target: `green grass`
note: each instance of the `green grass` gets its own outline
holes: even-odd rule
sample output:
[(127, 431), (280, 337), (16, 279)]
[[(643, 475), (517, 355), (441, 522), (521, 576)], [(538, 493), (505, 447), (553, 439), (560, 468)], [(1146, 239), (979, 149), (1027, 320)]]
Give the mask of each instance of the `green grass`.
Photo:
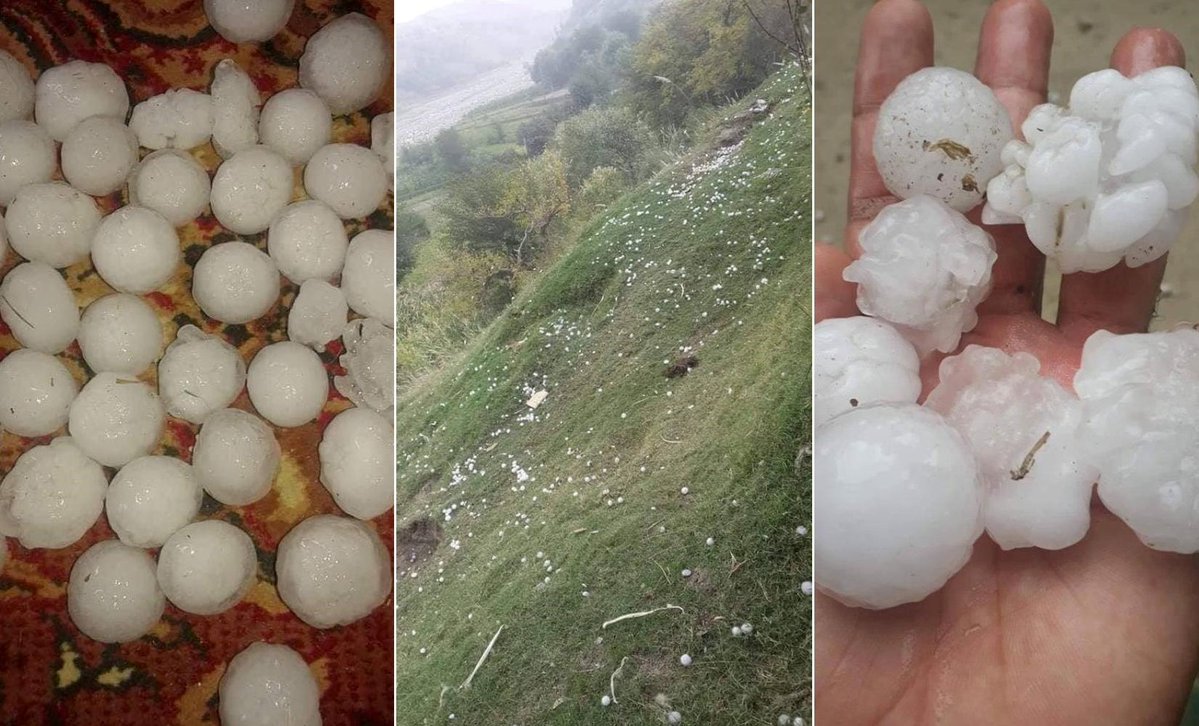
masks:
[[(709, 147), (659, 174), (583, 232), (577, 246), (533, 284), (451, 366), (401, 395), (398, 406), (399, 522), (430, 518), (445, 529), (433, 552), (407, 546), (402, 525), (397, 596), (397, 711), (399, 724), (597, 725), (665, 724), (667, 710), (679, 710), (685, 724), (774, 724), (781, 713), (810, 716), (810, 601), (799, 589), (810, 576), (810, 543), (795, 530), (810, 521), (810, 474), (802, 451), (809, 437), (810, 247), (809, 114), (798, 73), (784, 69), (757, 93), (775, 103), (771, 115), (759, 119), (740, 148), (720, 156)], [(663, 370), (684, 351), (698, 357), (698, 366), (684, 377), (666, 378)], [(601, 629), (606, 619), (669, 604), (683, 607)], [(459, 689), (499, 626), (504, 629), (469, 689)], [(613, 706), (600, 706), (611, 675), (624, 660)], [(745, 621), (755, 625), (752, 637), (733, 638), (730, 628)], [(535, 389), (550, 395), (535, 411), (524, 404)], [(695, 660), (687, 669), (677, 661), (684, 652)]]

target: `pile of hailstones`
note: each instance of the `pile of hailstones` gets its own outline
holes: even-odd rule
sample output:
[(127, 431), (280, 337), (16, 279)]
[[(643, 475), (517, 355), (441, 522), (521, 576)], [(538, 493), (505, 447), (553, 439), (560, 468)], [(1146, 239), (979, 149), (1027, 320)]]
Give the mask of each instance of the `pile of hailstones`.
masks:
[[(231, 60), (220, 61), (208, 93), (182, 88), (143, 100), (131, 110), (125, 83), (106, 65), (75, 61), (46, 70), (34, 82), (16, 59), (0, 52), (0, 239), (23, 259), (0, 281), (0, 314), (21, 346), (0, 360), (0, 428), (23, 438), (68, 434), (23, 452), (0, 486), (0, 533), (30, 548), (66, 548), (81, 539), (103, 513), (118, 538), (91, 546), (73, 565), (67, 589), (69, 615), (84, 635), (106, 644), (133, 641), (151, 630), (163, 615), (165, 599), (189, 614), (216, 615), (238, 604), (258, 579), (255, 548), (246, 532), (222, 520), (195, 521), (204, 492), (227, 506), (249, 506), (270, 492), (282, 456), (274, 431), (315, 422), (329, 396), (329, 377), (317, 352), (339, 337), (346, 345), (335, 387), (356, 405), (333, 418), (319, 443), (320, 479), (347, 516), (317, 515), (300, 522), (278, 543), (276, 569), (279, 597), (301, 620), (318, 629), (362, 619), (388, 597), (392, 579), (387, 550), (368, 522), (392, 508), (393, 232), (371, 229), (349, 240), (343, 220), (364, 218), (385, 202), (392, 174), (392, 113), (372, 119), (373, 148), (330, 142), (333, 116), (359, 111), (377, 99), (390, 71), (388, 40), (372, 20), (354, 13), (332, 20), (309, 39), (300, 62), (300, 87), (282, 91), (263, 103), (252, 79)], [(223, 227), (239, 236), (266, 232), (269, 255), (242, 241), (227, 241), (208, 248), (192, 270), (192, 295), (207, 317), (228, 324), (244, 324), (266, 315), (281, 298), (281, 275), (300, 286), (286, 321), (289, 340), (265, 345), (247, 364), (229, 341), (186, 325), (167, 346), (160, 317), (142, 296), (165, 287), (182, 262), (178, 231), (209, 208)], [(235, 657), (222, 684), (221, 719), (241, 723), (273, 683), (285, 683), (294, 723), (319, 723), (317, 688), (303, 660), (287, 647), (258, 644)], [(209, 2), (208, 17), (220, 34), (235, 42), (267, 40), (283, 29), (293, 2)], [(97, 274), (116, 291), (80, 309), (60, 270), (90, 258)], [(190, 462), (155, 454), (168, 416), (200, 426)], [(76, 340), (93, 375), (82, 387), (57, 356)], [(223, 160), (212, 179), (188, 151), (211, 141)], [(103, 217), (94, 198), (127, 189), (129, 204)], [(302, 167), (307, 200), (292, 202), (294, 167)], [(258, 415), (230, 408), (244, 386)], [(157, 363), (157, 391), (138, 379)], [(54, 181), (59, 152), (63, 181)]]
[(1199, 93), (1187, 72), (1171, 66), (1128, 79), (1111, 69), (1086, 76), (1074, 86), (1067, 109), (1047, 104), (1032, 110), (1016, 141), (1006, 113), (991, 91), (968, 74), (941, 67), (918, 72), (901, 83), (881, 108), (873, 150), (885, 183), (902, 201), (886, 208), (860, 235), (862, 254), (843, 274), (858, 286), (859, 317), (826, 320), (816, 325), (814, 487), (821, 532), (815, 541), (815, 575), (820, 589), (848, 605), (880, 609), (923, 600), (966, 564), (982, 531), (1002, 548), (1062, 549), (1079, 542), (1089, 529), (1091, 490), (1151, 548), (1186, 553), (1199, 550), (1199, 332), (1190, 327), (1148, 334), (1095, 333), (1086, 341), (1072, 391), (1042, 374), (1033, 355), (973, 345), (941, 361), (938, 380), (921, 407), (921, 360), (934, 351), (952, 353), (977, 322), (976, 307), (989, 293), (996, 248), (989, 234), (962, 215), (988, 197), (982, 219), (991, 224), (1023, 223), (1031, 240), (1066, 272), (1145, 264), (1170, 249), (1199, 187), (1194, 169), (1199, 138)]

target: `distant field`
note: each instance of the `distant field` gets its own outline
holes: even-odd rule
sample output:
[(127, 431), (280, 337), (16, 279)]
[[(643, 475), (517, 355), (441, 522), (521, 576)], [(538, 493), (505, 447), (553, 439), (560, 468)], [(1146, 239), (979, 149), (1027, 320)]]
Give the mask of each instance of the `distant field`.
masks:
[(475, 108), (509, 96), (533, 85), (524, 61), (519, 61), (486, 73), (469, 83), (421, 103), (398, 109), (396, 120), (396, 138), (399, 147), (431, 139), (442, 130), (454, 126)]

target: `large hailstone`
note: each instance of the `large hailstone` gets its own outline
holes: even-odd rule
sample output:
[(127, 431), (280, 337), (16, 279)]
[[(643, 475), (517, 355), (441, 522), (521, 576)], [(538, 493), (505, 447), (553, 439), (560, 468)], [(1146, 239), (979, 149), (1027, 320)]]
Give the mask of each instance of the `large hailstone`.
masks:
[(247, 373), (247, 390), (254, 408), (267, 420), (279, 427), (298, 427), (316, 419), (328, 398), (329, 381), (327, 373), (319, 357), (312, 349), (291, 341), (282, 341), (260, 349), (251, 362)]
[(204, 0), (205, 14), (213, 28), (225, 39), (235, 43), (252, 42), (263, 42), (271, 39), (285, 27), (294, 7), (295, 0), (256, 0), (252, 2), (245, 0)]
[(72, 403), (69, 414), (68, 430), (82, 451), (96, 461), (105, 466), (120, 467), (138, 457), (148, 455), (159, 442), (164, 428), (165, 416), (161, 400), (148, 385), (134, 378), (102, 371), (86, 384)]
[(209, 204), (211, 189), (211, 182), (205, 169), (189, 154), (173, 149), (165, 149), (148, 154), (131, 175), (128, 182), (130, 204), (146, 207), (159, 213), (177, 227), (181, 227), (195, 220)]
[(154, 310), (141, 298), (127, 294), (112, 294), (98, 299), (86, 308), (82, 316), (78, 336), (78, 340), (84, 359), (93, 372), (109, 371), (134, 376), (139, 375), (161, 357), (164, 345), (164, 330)]
[(82, 633), (93, 640), (104, 643), (120, 643), (133, 641), (148, 633), (159, 622), (165, 607), (165, 598), (158, 586), (154, 561), (146, 551), (126, 545), (116, 540), (107, 540), (94, 545), (82, 554), (72, 567), (67, 589), (68, 612), (72, 620)]
[(378, 98), (391, 72), (388, 41), (376, 23), (359, 13), (351, 13), (334, 20), (324, 26), (308, 40), (300, 60), (299, 73), (300, 85), (317, 93), (327, 104), (334, 115), (348, 114), (362, 109)]
[(123, 188), (128, 176), (139, 160), (138, 140), (135, 134), (120, 120), (109, 117), (99, 116), (85, 119), (74, 128), (63, 143), (61, 153), (63, 175), (70, 184), (81, 191), (93, 196), (105, 196)]
[(214, 78), (210, 88), (214, 118), (211, 143), (219, 155), (226, 159), (241, 151), (258, 144), (258, 119), (262, 101), (261, 96), (252, 79), (234, 60), (227, 58), (219, 62), (214, 71)]
[(393, 452), (394, 440), (393, 428), (390, 420), (369, 409), (351, 408), (337, 415), (325, 429), (318, 449), (321, 468), (320, 480), (343, 511), (359, 519), (368, 520), (392, 509), (395, 492), (393, 484), (394, 468)]
[(263, 316), (273, 307), (280, 294), (280, 282), (278, 270), (268, 255), (252, 245), (238, 241), (215, 244), (203, 253), (193, 270), (192, 292), (197, 304), (209, 317), (225, 323), (234, 324), (245, 323)]
[(390, 173), (383, 166), (378, 156), (367, 148), (353, 144), (338, 143), (325, 145), (313, 155), (304, 170), (304, 185), (309, 196), (324, 202), (343, 219), (363, 219), (380, 207), (386, 197)]
[(375, 530), (361, 521), (332, 515), (316, 515), (302, 521), (284, 536), (277, 549), (276, 565), (277, 585), (280, 598), (299, 618), (313, 627), (323, 629), (351, 623), (364, 617), (386, 600), (391, 590), (392, 578), (389, 554)]
[(959, 212), (969, 211), (981, 202), (988, 182), (1003, 170), (1000, 151), (1013, 136), (1009, 115), (992, 91), (972, 75), (952, 68), (933, 67), (920, 70), (904, 79), (884, 102), (879, 110), (873, 143), (874, 157), (886, 187), (902, 200), (926, 194), (940, 200)]
[(863, 313), (888, 321), (911, 341), (921, 356), (935, 350), (950, 352), (956, 348), (962, 333), (971, 330), (977, 323), (976, 307), (990, 292), (992, 266), (997, 258), (994, 243), (989, 234), (943, 203), (929, 196), (918, 196), (884, 208), (860, 234), (861, 257), (847, 267), (843, 275), (845, 280), (858, 283), (857, 304)]
[(373, 317), (382, 321), (391, 321), (395, 315), (395, 236), (392, 230), (367, 230), (355, 236), (348, 247), (342, 275), (341, 287), (352, 310), (365, 317)]
[(0, 123), (16, 119), (27, 119), (33, 114), (35, 88), (33, 80), (24, 65), (9, 53), (0, 49)]
[[(395, 162), (394, 143), (395, 139), (394, 112), (390, 112), (374, 117), (371, 122), (371, 150), (379, 156), (384, 165), (385, 170), (391, 170), (395, 168)], [(389, 190), (394, 191), (394, 175), (388, 174)]]
[(14, 119), (0, 123), (0, 206), (8, 207), (21, 189), (32, 184), (46, 183), (52, 179), (56, 165), (56, 151), (53, 141), (44, 129), (30, 121)]
[(335, 376), (333, 387), (356, 405), (382, 412), (394, 406), (395, 332), (376, 319), (368, 318), (355, 320), (345, 326), (342, 335), (345, 351), (338, 361), (346, 372), (346, 376)]
[(239, 726), (322, 726), (319, 709), (320, 692), (316, 680), (306, 662), (293, 650), (287, 646), (257, 642), (238, 653), (229, 663), (221, 679), (219, 687), (219, 712), (221, 723)]
[(230, 609), (242, 600), (257, 580), (257, 556), (253, 542), (245, 532), (234, 525), (218, 520), (207, 520), (186, 525), (172, 534), (162, 547), (158, 557), (157, 576), (160, 587), (169, 601), (181, 610), (198, 615), (215, 615)]
[(874, 608), (886, 608), (921, 600), (942, 587), (970, 558), (973, 544), (982, 532), (985, 490), (975, 458), (960, 434), (935, 412), (913, 404), (879, 404), (850, 411), (832, 419), (816, 431), (813, 454), (814, 507), (820, 512), (820, 536), (813, 541), (817, 584), (826, 592), (847, 605)]
[(939, 368), (940, 382), (925, 401), (928, 407), (942, 414), (963, 436), (974, 453), (988, 490), (984, 510), (987, 533), (1001, 548), (1037, 547), (1045, 549), (1062, 549), (1082, 540), (1089, 527), (1091, 490), (1099, 472), (1083, 461), (1077, 435), (1083, 407), (1075, 396), (1053, 380), (1039, 376), (1040, 362), (1027, 352), (1010, 355), (998, 349), (971, 345), (958, 355), (944, 360)]
[(221, 164), (213, 180), (210, 200), (213, 213), (222, 226), (236, 234), (248, 235), (266, 231), (272, 220), (291, 200), (293, 188), (293, 173), (290, 164), (276, 152), (265, 147), (255, 146), (238, 152)]
[(1199, 179), (1194, 170), (1199, 157), (1199, 93), (1191, 76), (1179, 67), (1161, 67), (1129, 79), (1111, 68), (1084, 76), (1073, 87), (1067, 108), (1045, 103), (1032, 109), (1022, 127), (1024, 141), (1012, 141), (1003, 149), (1004, 173), (989, 183), (983, 221), (990, 224), (1023, 223), (1031, 241), (1066, 273), (1109, 269), (1123, 260), (1133, 268), (1164, 256), (1181, 233), (1190, 206), (1199, 194)]
[(306, 164), (318, 150), (330, 142), (332, 134), (332, 116), (327, 105), (316, 93), (305, 89), (294, 88), (284, 90), (271, 97), (262, 108), (259, 124), (259, 132), (262, 144), (276, 151), (296, 167)]
[(162, 456), (143, 456), (135, 459), (123, 466), (113, 479), (107, 491), (105, 506), (108, 522), (121, 541), (130, 546), (146, 548), (160, 547), (176, 532), (190, 523), (198, 513), (203, 499), (203, 491), (189, 464), (174, 458)]
[(187, 325), (179, 329), (176, 339), (167, 349), (158, 367), (159, 394), (169, 415), (195, 423), (203, 423), (211, 413), (229, 406), (241, 392), (246, 380), (246, 364), (235, 347), (221, 338), (207, 334), (192, 325)]
[(62, 352), (76, 337), (80, 323), (80, 314), (73, 293), (63, 278), (53, 267), (41, 262), (26, 262), (12, 269), (0, 283), (0, 316), (22, 346), (53, 355)]
[(1084, 344), (1081, 366), (1074, 379), (1074, 387), (1083, 404), (1083, 419), (1079, 437), (1088, 460), (1100, 470), (1098, 493), (1108, 510), (1122, 518), (1146, 545), (1155, 549), (1186, 553), (1199, 552), (1199, 331), (1186, 328), (1171, 331), (1118, 336), (1102, 330), (1095, 333)]
[(28, 349), (16, 349), (0, 360), (0, 428), (21, 437), (35, 437), (49, 435), (66, 425), (70, 405), (79, 391), (77, 382), (65, 366), (56, 357)]
[(213, 102), (209, 95), (191, 89), (184, 88), (167, 91), (135, 105), (128, 125), (136, 135), (141, 146), (154, 150), (169, 148), (185, 150), (200, 146), (208, 142), (211, 136), (214, 120)]
[(280, 465), (281, 449), (271, 428), (260, 419), (244, 411), (233, 409), (225, 409), (213, 413), (206, 418), (197, 437), (192, 456), (192, 464), (202, 487), (216, 500), (231, 506), (243, 506), (256, 502), (269, 492)]
[(340, 289), (321, 279), (309, 279), (302, 283), (289, 311), (287, 325), (288, 340), (314, 348), (318, 352), (323, 352), (329, 342), (339, 337), (345, 328), (349, 310), (345, 297)]
[(96, 231), (91, 250), (92, 261), (102, 279), (119, 292), (143, 294), (159, 289), (169, 281), (182, 260), (179, 237), (172, 223), (161, 214), (149, 208), (137, 206), (125, 206), (105, 217)]
[(101, 466), (86, 456), (69, 437), (58, 437), (48, 445), (34, 447), (21, 455), (0, 485), (0, 535), (15, 537), (27, 548), (65, 548), (77, 542), (92, 527), (102, 512), (108, 483)]
[(288, 205), (270, 224), (267, 240), (268, 253), (284, 276), (298, 285), (310, 279), (332, 280), (342, 272), (348, 245), (348, 238), (343, 222), (329, 206), (317, 200), (305, 200)]
[(37, 80), (35, 94), (35, 119), (38, 125), (43, 127), (55, 141), (63, 142), (78, 123), (92, 116), (106, 116), (124, 122), (130, 107), (128, 92), (121, 78), (107, 65), (76, 60), (45, 70)]
[(27, 185), (19, 191), (6, 211), (5, 222), (11, 246), (19, 255), (32, 262), (42, 262), (57, 268), (64, 268), (86, 259), (91, 249), (93, 238), (101, 221), (100, 211), (92, 198), (67, 184), (59, 181)]
[(813, 327), (813, 426), (818, 427), (833, 417), (853, 408), (882, 402), (916, 403), (921, 390), (918, 356), (913, 346), (890, 325), (882, 321), (862, 316), (826, 319)]

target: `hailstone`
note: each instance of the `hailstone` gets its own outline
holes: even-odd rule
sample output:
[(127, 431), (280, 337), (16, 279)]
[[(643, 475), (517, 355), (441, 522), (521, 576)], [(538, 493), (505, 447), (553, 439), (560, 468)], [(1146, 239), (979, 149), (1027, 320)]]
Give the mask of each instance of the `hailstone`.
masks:
[(107, 65), (76, 60), (45, 70), (37, 79), (35, 94), (35, 119), (38, 125), (44, 128), (55, 141), (63, 142), (78, 123), (92, 116), (106, 116), (124, 122), (130, 107), (128, 92), (122, 79)]
[(343, 511), (357, 518), (368, 520), (392, 509), (395, 492), (393, 484), (394, 464), (392, 452), (395, 438), (390, 420), (369, 409), (351, 408), (338, 414), (325, 429), (318, 449), (321, 468), (320, 480)]
[(341, 288), (352, 310), (365, 317), (372, 317), (382, 321), (392, 321), (395, 315), (395, 235), (393, 230), (367, 230), (353, 237), (348, 248), (342, 275)]
[(277, 152), (292, 164), (298, 166), (306, 164), (318, 150), (330, 142), (332, 134), (332, 116), (327, 105), (316, 93), (305, 89), (293, 88), (281, 91), (270, 98), (262, 108), (259, 123), (259, 131), (261, 143)]
[(252, 245), (238, 241), (217, 243), (204, 252), (194, 267), (192, 285), (192, 293), (198, 305), (209, 317), (225, 323), (240, 324), (262, 317), (275, 305), (280, 293), (280, 282), (278, 270), (268, 255)]
[(45, 130), (30, 121), (13, 119), (0, 123), (0, 206), (6, 207), (10, 205), (20, 190), (29, 185), (49, 182), (52, 178), (56, 167), (56, 152), (54, 143)]
[(392, 578), (389, 554), (375, 530), (359, 520), (331, 515), (316, 515), (302, 521), (284, 536), (277, 549), (276, 562), (277, 587), (281, 599), (300, 619), (313, 627), (323, 629), (351, 623), (364, 617), (386, 600), (391, 590)]
[(61, 153), (63, 174), (70, 184), (81, 191), (94, 196), (105, 196), (123, 188), (130, 173), (139, 161), (138, 141), (134, 133), (120, 120), (109, 117), (99, 116), (85, 119), (74, 128), (63, 143)]
[(272, 430), (266, 423), (249, 413), (235, 409), (225, 409), (213, 413), (206, 418), (197, 437), (192, 456), (192, 463), (200, 484), (216, 500), (231, 506), (244, 506), (259, 500), (269, 492), (280, 465), (281, 450)]
[(92, 527), (102, 512), (108, 482), (100, 465), (86, 456), (69, 437), (58, 437), (49, 444), (35, 447), (22, 454), (0, 484), (0, 535), (15, 537), (27, 548), (65, 548), (77, 542)]
[(210, 88), (214, 117), (211, 143), (220, 156), (226, 158), (258, 144), (258, 119), (262, 103), (261, 96), (252, 79), (234, 60), (227, 58), (219, 62), (214, 71), (214, 78)]
[(235, 347), (217, 336), (206, 334), (191, 324), (179, 329), (176, 339), (167, 349), (158, 367), (159, 393), (169, 415), (195, 423), (203, 423), (209, 414), (229, 406), (241, 392), (246, 380), (246, 364)]
[(355, 144), (337, 143), (327, 145), (319, 149), (308, 162), (304, 172), (304, 185), (309, 196), (326, 203), (343, 219), (363, 219), (379, 208), (387, 195), (389, 171), (385, 169), (378, 155), (366, 148)]
[(18, 436), (35, 437), (52, 434), (66, 424), (69, 408), (79, 390), (77, 382), (65, 366), (54, 356), (28, 349), (17, 349), (7, 354), (0, 362), (0, 427)]
[(882, 402), (915, 403), (921, 391), (920, 366), (919, 359), (913, 346), (890, 325), (880, 320), (862, 316), (826, 319), (813, 327), (813, 426), (818, 427), (836, 415), (857, 407)]
[(346, 326), (349, 309), (344, 295), (340, 289), (320, 279), (310, 279), (303, 282), (288, 314), (287, 331), (289, 340), (312, 348), (318, 352), (324, 352), (327, 343), (339, 337)]
[(80, 322), (80, 314), (73, 293), (61, 275), (53, 267), (41, 262), (28, 262), (11, 269), (0, 284), (0, 316), (7, 325), (18, 342), (25, 347), (53, 355), (62, 352), (76, 337)]
[(214, 111), (211, 96), (191, 89), (183, 88), (168, 91), (145, 100), (134, 107), (129, 123), (141, 146), (154, 150), (169, 148), (187, 150), (206, 144), (211, 137), (214, 121)]
[(112, 294), (98, 299), (86, 308), (82, 316), (78, 336), (78, 340), (84, 359), (93, 372), (109, 371), (134, 376), (138, 376), (161, 357), (164, 345), (164, 330), (155, 311), (141, 298), (127, 294)]
[(317, 93), (327, 104), (334, 115), (342, 115), (360, 110), (377, 99), (392, 70), (389, 54), (389, 43), (376, 23), (359, 13), (351, 13), (334, 20), (324, 26), (308, 40), (300, 60), (299, 73), (300, 85)]
[(82, 554), (72, 567), (67, 589), (67, 604), (70, 618), (82, 633), (93, 640), (104, 643), (120, 643), (133, 641), (148, 633), (159, 621), (164, 611), (165, 599), (157, 583), (154, 561), (146, 551), (126, 545), (116, 540), (107, 540), (94, 545)]
[(221, 164), (212, 182), (211, 203), (213, 213), (222, 226), (236, 234), (247, 235), (266, 231), (272, 220), (291, 200), (293, 188), (293, 172), (288, 162), (276, 152), (262, 146), (256, 146), (238, 152)]
[(86, 259), (91, 249), (93, 238), (101, 221), (100, 211), (92, 198), (67, 184), (60, 182), (49, 182), (28, 185), (19, 190), (6, 211), (5, 222), (10, 243), (14, 251), (26, 259), (35, 262), (42, 262), (57, 268), (64, 268)]
[(322, 726), (319, 709), (320, 692), (316, 680), (308, 666), (298, 653), (287, 646), (257, 642), (238, 653), (229, 663), (221, 679), (219, 687), (219, 712), (221, 723), (239, 726)]
[(221, 520), (207, 520), (186, 525), (171, 535), (159, 552), (157, 570), (158, 582), (168, 601), (186, 612), (202, 615), (215, 615), (230, 609), (243, 599), (257, 580), (257, 556), (253, 542), (242, 529)]
[(12, 55), (0, 49), (0, 123), (15, 119), (27, 119), (33, 114), (35, 86), (26, 67)]
[(142, 456), (124, 465), (112, 480), (106, 495), (105, 508), (109, 524), (122, 542), (130, 546), (146, 548), (160, 547), (177, 531), (183, 528), (195, 518), (202, 504), (203, 492), (190, 465), (180, 460), (164, 456)]
[(225, 39), (235, 43), (268, 41), (280, 32), (286, 25), (294, 8), (295, 0), (204, 0), (204, 10), (210, 24)]
[(310, 279), (332, 280), (340, 274), (345, 260), (348, 238), (343, 222), (333, 210), (321, 201), (305, 200), (290, 205), (281, 211), (270, 224), (267, 240), (268, 252), (284, 276), (298, 284)]
[(148, 385), (134, 378), (107, 372), (99, 373), (85, 385), (71, 405), (68, 422), (68, 430), (81, 450), (90, 457), (104, 466), (121, 467), (138, 457), (148, 455), (157, 445), (164, 429), (165, 415), (160, 399)]
[(251, 402), (262, 417), (279, 427), (298, 427), (316, 419), (328, 398), (329, 381), (327, 373), (319, 357), (312, 349), (291, 341), (285, 341), (269, 345), (259, 350), (249, 365), (247, 377), (247, 389)]
[[(395, 137), (394, 112), (389, 112), (374, 117), (371, 122), (371, 148), (380, 158), (386, 170), (395, 169), (395, 158), (394, 147)], [(388, 174), (389, 190), (394, 191), (394, 175)]]
[(345, 326), (342, 336), (345, 352), (339, 360), (347, 375), (334, 377), (334, 386), (339, 392), (358, 406), (370, 408), (382, 413), (394, 405), (395, 339), (394, 331), (373, 318), (355, 320)]
[(101, 278), (120, 293), (144, 294), (161, 288), (171, 279), (182, 260), (179, 237), (172, 223), (160, 213), (146, 207), (126, 205), (105, 217), (96, 230), (91, 250), (92, 261)]
[(129, 200), (131, 205), (142, 206), (156, 211), (177, 227), (181, 227), (195, 220), (209, 204), (211, 189), (211, 182), (205, 169), (189, 154), (173, 149), (165, 149), (148, 154), (129, 177)]

